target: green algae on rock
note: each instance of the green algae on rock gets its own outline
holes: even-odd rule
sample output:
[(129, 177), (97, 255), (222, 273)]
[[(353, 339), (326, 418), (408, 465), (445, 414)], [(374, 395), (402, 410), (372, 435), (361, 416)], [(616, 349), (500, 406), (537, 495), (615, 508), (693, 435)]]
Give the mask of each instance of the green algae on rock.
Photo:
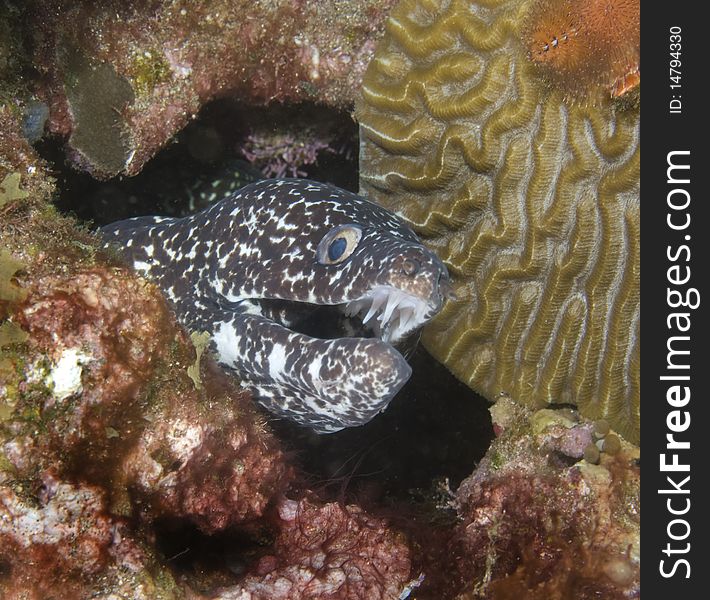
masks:
[(0, 208), (15, 200), (22, 199), (28, 196), (28, 192), (20, 188), (20, 183), (21, 177), (19, 173), (9, 173), (0, 183)]
[(13, 305), (25, 299), (27, 292), (13, 281), (16, 273), (25, 266), (22, 262), (16, 259), (7, 251), (0, 246), (0, 421), (10, 416), (14, 410), (15, 400), (11, 391), (15, 386), (14, 376), (16, 369), (13, 353), (10, 348), (17, 344), (22, 344), (27, 340), (28, 334), (18, 325), (7, 318), (10, 309)]
[(202, 389), (202, 381), (200, 373), (200, 364), (202, 355), (208, 347), (210, 338), (209, 333), (204, 331), (202, 332), (192, 332), (190, 335), (190, 339), (194, 346), (196, 355), (195, 362), (187, 368), (187, 374), (193, 382), (196, 389)]
[(404, 216), (446, 263), (455, 280), (458, 302), (450, 302), (422, 336), (425, 347), (465, 382), (490, 399), (506, 395), (533, 406), (561, 403), (575, 403), (587, 418), (605, 418), (631, 442), (639, 439), (639, 116), (637, 91), (621, 95), (618, 86), (600, 99), (597, 78), (588, 98), (554, 87), (532, 58), (523, 35), (533, 2), (522, 0), (445, 1), (403, 0), (392, 12), (385, 35), (365, 76), (357, 113), (361, 128), (361, 193)]
[(24, 263), (16, 258), (6, 250), (0, 248), (0, 302), (5, 302), (9, 303), (21, 301), (26, 297), (26, 291), (14, 283), (13, 279), (16, 273), (24, 267)]

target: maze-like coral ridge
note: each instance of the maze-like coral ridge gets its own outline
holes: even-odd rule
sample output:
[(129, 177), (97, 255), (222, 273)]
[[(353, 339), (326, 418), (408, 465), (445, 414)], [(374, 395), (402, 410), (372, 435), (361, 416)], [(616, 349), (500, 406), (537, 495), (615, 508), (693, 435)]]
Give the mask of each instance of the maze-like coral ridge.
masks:
[(520, 34), (529, 8), (526, 2), (405, 0), (393, 11), (383, 39), (367, 72), (357, 113), (361, 126), (361, 191), (409, 220), (425, 241), (445, 260), (457, 283), (458, 301), (448, 303), (423, 336), (426, 347), (461, 379), (490, 399), (506, 394), (527, 404), (575, 403), (588, 418), (605, 417), (631, 441), (639, 439), (639, 103), (607, 99), (603, 102), (568, 101), (564, 90), (552, 89), (530, 60)]

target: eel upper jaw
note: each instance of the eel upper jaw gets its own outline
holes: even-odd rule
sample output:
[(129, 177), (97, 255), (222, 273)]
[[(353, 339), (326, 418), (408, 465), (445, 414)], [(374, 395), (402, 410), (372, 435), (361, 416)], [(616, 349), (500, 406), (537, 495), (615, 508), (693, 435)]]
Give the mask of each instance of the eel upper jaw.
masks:
[(345, 315), (349, 317), (359, 315), (364, 325), (372, 329), (376, 336), (386, 342), (393, 343), (400, 340), (408, 334), (420, 327), (438, 311), (439, 306), (433, 306), (425, 300), (394, 287), (387, 285), (378, 285), (364, 295), (345, 304), (343, 310)]

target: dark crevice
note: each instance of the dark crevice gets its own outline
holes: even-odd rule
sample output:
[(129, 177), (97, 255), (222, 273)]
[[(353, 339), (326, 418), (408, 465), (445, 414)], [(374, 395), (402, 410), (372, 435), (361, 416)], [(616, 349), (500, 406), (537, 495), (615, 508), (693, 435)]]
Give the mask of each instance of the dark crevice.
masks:
[(437, 362), (420, 346), (409, 359), (413, 372), (410, 380), (385, 410), (366, 425), (327, 435), (320, 435), (286, 421), (273, 421), (272, 426), (295, 452), (301, 465), (311, 479), (311, 485), (327, 500), (356, 501), (372, 509), (409, 503), (417, 504), (438, 498), (443, 487), (454, 489), (469, 475), (485, 453), (494, 435), (487, 402), (454, 377), (446, 368)]
[(357, 192), (357, 127), (349, 114), (313, 105), (301, 105), (288, 108), (279, 105), (263, 108), (245, 107), (233, 101), (222, 100), (209, 104), (192, 123), (150, 161), (139, 175), (134, 177), (119, 176), (106, 181), (96, 180), (88, 174), (75, 171), (65, 164), (64, 143), (50, 137), (37, 143), (36, 147), (41, 156), (49, 161), (58, 180), (59, 196), (56, 203), (61, 210), (98, 226), (130, 217), (153, 214), (183, 216), (201, 209), (227, 195), (235, 189), (270, 174), (283, 172), (283, 176), (299, 176), (332, 183), (346, 189)]
[(249, 534), (242, 531), (230, 530), (209, 535), (202, 532), (194, 525), (186, 521), (171, 519), (162, 519), (154, 524), (155, 546), (167, 566), (175, 573), (188, 580), (193, 590), (205, 592), (224, 586), (235, 585), (274, 542), (272, 532), (264, 529)]

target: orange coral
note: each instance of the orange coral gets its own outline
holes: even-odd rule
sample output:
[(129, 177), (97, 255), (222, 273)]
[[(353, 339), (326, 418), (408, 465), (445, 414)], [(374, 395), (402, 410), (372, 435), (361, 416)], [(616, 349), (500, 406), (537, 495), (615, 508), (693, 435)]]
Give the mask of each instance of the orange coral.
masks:
[(619, 97), (638, 86), (640, 82), (640, 0), (535, 0), (531, 6), (522, 37), (530, 59), (550, 83), (552, 87), (559, 88), (568, 96), (575, 99), (584, 99), (592, 97), (600, 90), (614, 97)]

